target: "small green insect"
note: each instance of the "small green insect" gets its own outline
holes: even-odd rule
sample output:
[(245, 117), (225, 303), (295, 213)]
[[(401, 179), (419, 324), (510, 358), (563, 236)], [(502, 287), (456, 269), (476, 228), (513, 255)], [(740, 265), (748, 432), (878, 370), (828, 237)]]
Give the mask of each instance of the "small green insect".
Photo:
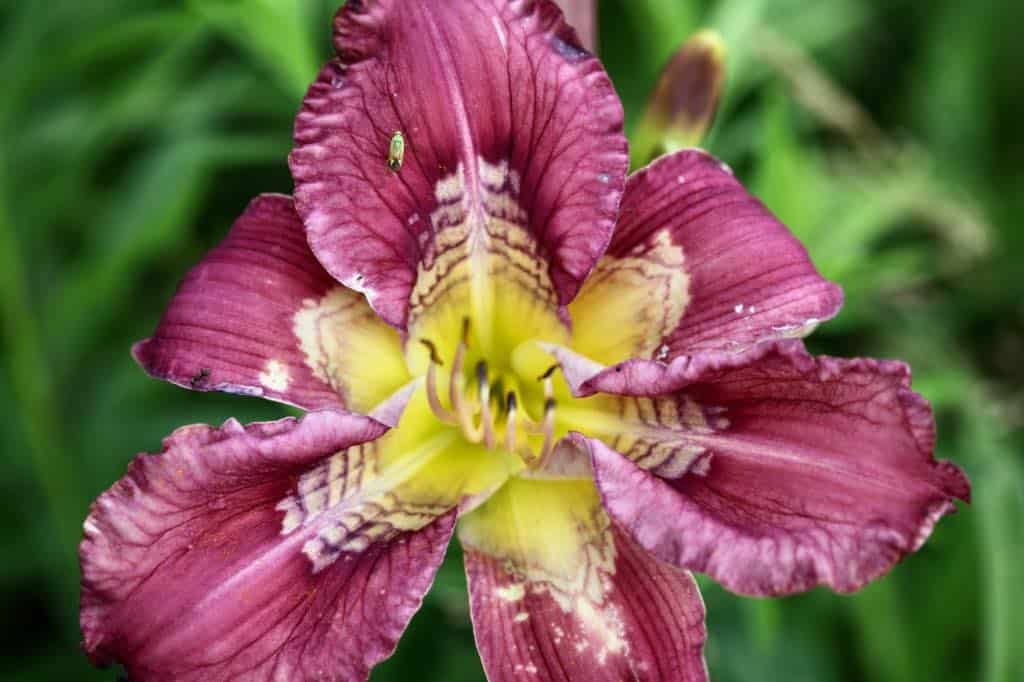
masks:
[(405, 139), (403, 135), (400, 131), (395, 131), (390, 138), (387, 164), (392, 171), (397, 172), (401, 169), (403, 163), (405, 151)]

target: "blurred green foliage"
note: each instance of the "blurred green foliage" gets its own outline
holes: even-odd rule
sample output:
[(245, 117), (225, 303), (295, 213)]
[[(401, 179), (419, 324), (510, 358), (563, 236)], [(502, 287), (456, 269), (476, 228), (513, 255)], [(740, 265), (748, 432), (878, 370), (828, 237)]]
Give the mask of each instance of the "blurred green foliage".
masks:
[[(803, 238), (823, 274), (845, 286), (845, 311), (808, 341), (816, 352), (899, 357), (912, 362), (916, 388), (934, 401), (940, 428), (938, 455), (963, 464), (973, 479), (975, 504), (941, 523), (925, 548), (856, 596), (843, 598), (823, 590), (775, 601), (738, 598), (702, 579), (708, 608), (708, 661), (715, 681), (997, 681), (1024, 680), (1024, 458), (1024, 361), (1024, 233), (1016, 224), (1024, 209), (1024, 68), (1024, 43), (1017, 35), (1024, 9), (1018, 0), (916, 3), (905, 0), (699, 0), (603, 1), (600, 50), (634, 125), (661, 64), (692, 31), (706, 25), (721, 31), (729, 50), (726, 96), (708, 145)], [(291, 189), (286, 163), (293, 117), (305, 88), (329, 53), (330, 2), (318, 0), (131, 0), (30, 2), (0, 1), (0, 317), (0, 428), (5, 456), (1, 466), (0, 569), (0, 680), (114, 680), (117, 671), (93, 671), (78, 649), (76, 548), (89, 502), (122, 475), (132, 454), (159, 449), (161, 438), (182, 423), (277, 418), (284, 409), (254, 400), (188, 392), (147, 379), (128, 356), (129, 344), (151, 332), (178, 279), (222, 236), (253, 194)], [(374, 674), (374, 680), (480, 680), (458, 551), (453, 548), (432, 592), (395, 655)]]

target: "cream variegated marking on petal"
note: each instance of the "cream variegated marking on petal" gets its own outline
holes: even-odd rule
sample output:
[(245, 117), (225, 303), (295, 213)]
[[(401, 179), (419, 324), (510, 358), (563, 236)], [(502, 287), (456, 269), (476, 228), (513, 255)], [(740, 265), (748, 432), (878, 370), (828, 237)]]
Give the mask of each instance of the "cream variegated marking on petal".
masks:
[(629, 649), (623, 618), (609, 598), (616, 569), (616, 548), (610, 522), (591, 481), (513, 478), (484, 505), (462, 519), (459, 538), (466, 548), (492, 557), (501, 563), (514, 582), (495, 589), (495, 597), (506, 602), (522, 601), (527, 594), (548, 595), (564, 613), (573, 615), (582, 625), (585, 636), (565, 644), (582, 651), (593, 646), (595, 658), (602, 664), (609, 655), (625, 655)]
[(280, 392), (284, 392), (287, 388), (290, 382), (290, 373), (288, 367), (276, 359), (271, 359), (266, 364), (263, 371), (258, 376), (259, 380), (263, 386), (269, 389)]
[(316, 377), (327, 383), (343, 397), (348, 408), (360, 412), (368, 412), (409, 380), (397, 332), (379, 319), (361, 295), (343, 286), (337, 286), (319, 299), (306, 299), (293, 319), (293, 332), (298, 339), (307, 364)]
[(499, 598), (510, 602), (521, 601), (525, 595), (524, 583), (515, 583), (505, 587), (500, 587), (496, 588), (496, 594)]
[(610, 365), (634, 357), (658, 359), (660, 343), (680, 323), (689, 302), (689, 281), (682, 248), (673, 242), (668, 230), (661, 230), (651, 242), (640, 243), (626, 258), (604, 255), (569, 308), (573, 321), (573, 350), (602, 363)]
[(613, 449), (630, 458), (638, 465), (663, 478), (678, 478), (689, 472), (699, 475), (706, 475), (712, 463), (706, 442), (701, 437), (728, 429), (729, 421), (726, 409), (719, 406), (702, 406), (690, 396), (677, 394), (652, 398), (599, 395), (573, 403), (560, 410), (559, 416), (570, 430), (576, 430), (600, 439)]
[(294, 493), (277, 504), (277, 509), (284, 512), (281, 534), (288, 535), (298, 532), (309, 536), (302, 545), (302, 550), (310, 560), (315, 574), (335, 562), (344, 553), (361, 553), (372, 543), (388, 541), (403, 531), (419, 530), (450, 510), (453, 505), (440, 501), (406, 499), (395, 493), (405, 482), (414, 477), (454, 440), (454, 433), (446, 431), (428, 438), (398, 457), (390, 456), (386, 465), (381, 465), (381, 451), (401, 449), (404, 444), (398, 432), (391, 432), (380, 440), (360, 445), (336, 454), (298, 479)]
[[(492, 164), (479, 157), (477, 163), (478, 184), (469, 192), (465, 168), (460, 164), (455, 172), (438, 181), (435, 188), (436, 209), (430, 215), (434, 236), (431, 242), (423, 245), (424, 255), (410, 299), (409, 316), (410, 338), (428, 338), (439, 344), (442, 356), (450, 357), (464, 318), (468, 315), (472, 323), (472, 332), (489, 358), (506, 358), (518, 344), (530, 338), (566, 341), (569, 334), (557, 315), (557, 294), (535, 239), (527, 229), (528, 217), (519, 202), (520, 177), (505, 161)], [(418, 350), (419, 343), (409, 347)]]

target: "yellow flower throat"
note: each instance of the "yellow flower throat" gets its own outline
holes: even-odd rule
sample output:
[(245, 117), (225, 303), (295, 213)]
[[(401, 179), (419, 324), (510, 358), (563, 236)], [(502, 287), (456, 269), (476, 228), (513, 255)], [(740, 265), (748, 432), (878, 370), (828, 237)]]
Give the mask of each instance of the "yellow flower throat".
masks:
[[(438, 369), (445, 365), (434, 343), (428, 339), (418, 340), (428, 349), (430, 356), (426, 377), (426, 394), (431, 411), (441, 422), (458, 427), (467, 442), (475, 444), (481, 443), (489, 450), (501, 448), (520, 457), (529, 468), (542, 468), (550, 457), (555, 441), (555, 416), (556, 402), (552, 377), (559, 365), (553, 363), (535, 380), (543, 385), (543, 399), (538, 412), (531, 413), (526, 402), (521, 401), (520, 378), (515, 371), (493, 371), (485, 359), (478, 360), (472, 372), (466, 372), (466, 357), (469, 346), (469, 318), (463, 321), (462, 337), (456, 347), (448, 378), (448, 407), (443, 404), (438, 385)], [(532, 437), (542, 439), (538, 449), (530, 442)]]

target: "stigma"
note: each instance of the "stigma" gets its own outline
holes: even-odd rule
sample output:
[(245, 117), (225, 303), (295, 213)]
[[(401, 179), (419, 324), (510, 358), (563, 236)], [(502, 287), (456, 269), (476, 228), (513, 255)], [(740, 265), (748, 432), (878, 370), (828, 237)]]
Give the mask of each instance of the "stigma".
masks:
[(520, 457), (529, 468), (541, 468), (548, 462), (554, 446), (556, 402), (554, 396), (552, 378), (559, 365), (555, 364), (535, 379), (543, 384), (543, 412), (535, 418), (527, 409), (516, 390), (505, 391), (502, 377), (493, 374), (486, 360), (478, 360), (472, 373), (467, 373), (465, 365), (467, 352), (469, 348), (469, 322), (464, 320), (461, 338), (455, 350), (448, 376), (447, 406), (443, 403), (438, 384), (438, 373), (445, 364), (433, 342), (422, 338), (418, 341), (429, 350), (429, 363), (426, 375), (426, 393), (430, 409), (437, 419), (459, 429), (466, 441), (475, 444), (483, 444), (488, 450), (503, 449)]

